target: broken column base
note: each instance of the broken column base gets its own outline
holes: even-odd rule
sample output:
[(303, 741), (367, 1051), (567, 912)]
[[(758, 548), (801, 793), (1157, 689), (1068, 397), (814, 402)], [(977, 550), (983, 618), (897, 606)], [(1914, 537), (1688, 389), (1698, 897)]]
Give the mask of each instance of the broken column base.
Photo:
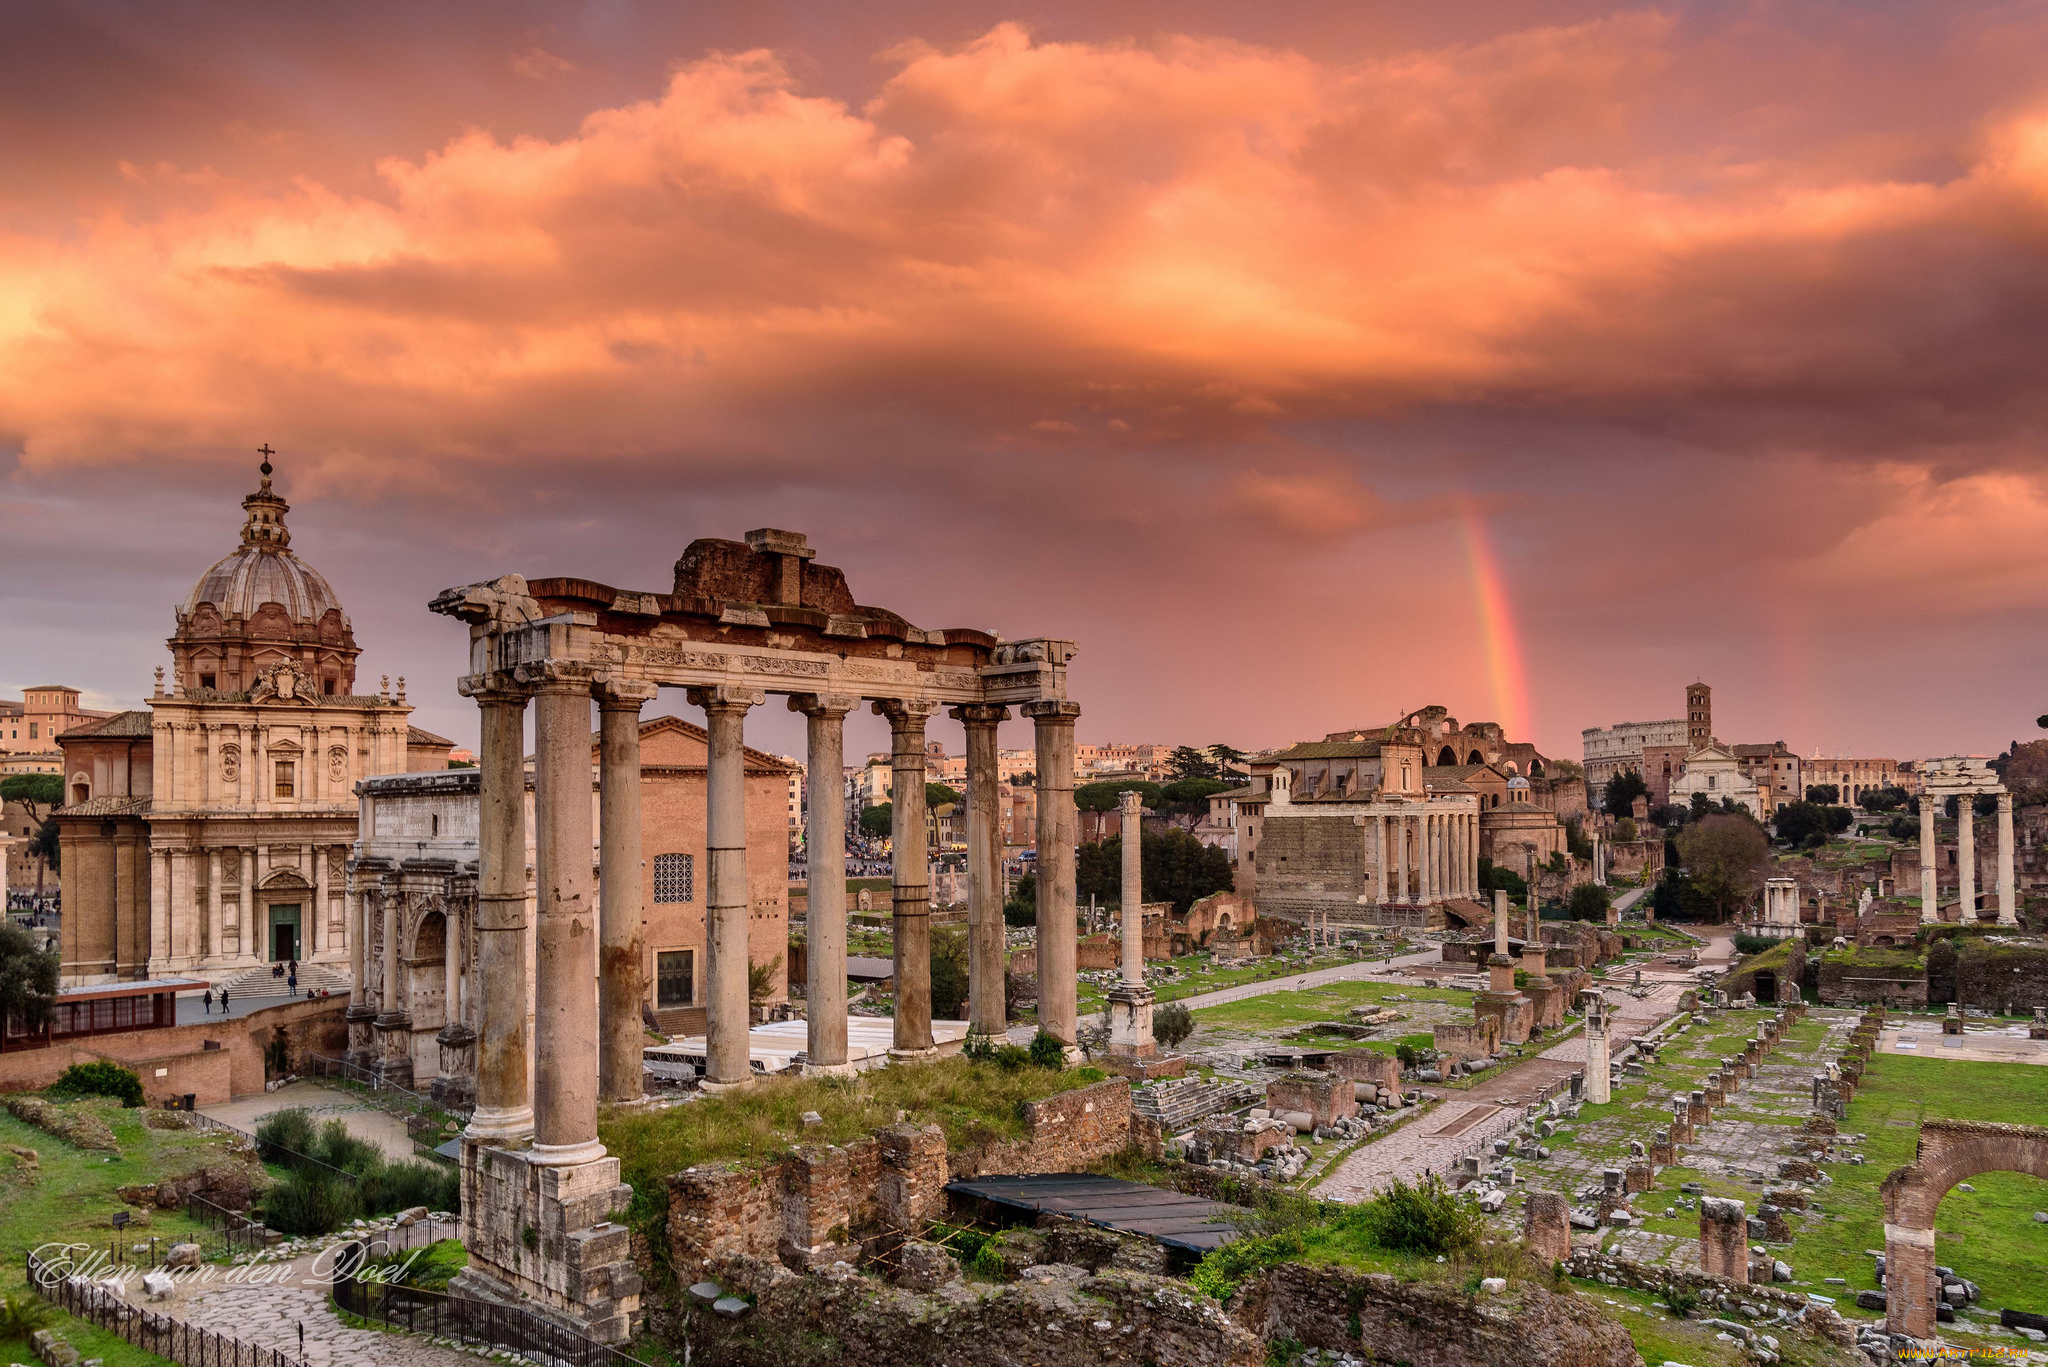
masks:
[(451, 1288), (452, 1293), (521, 1306), (558, 1321), (599, 1342), (616, 1343), (630, 1338), (639, 1327), (642, 1280), (632, 1263), (629, 1228), (610, 1219), (630, 1202), (633, 1189), (619, 1180), (619, 1161), (611, 1157), (565, 1166), (542, 1165), (525, 1149), (497, 1147), (466, 1139), (462, 1144), (462, 1235), (470, 1263)]
[(1159, 1050), (1151, 1028), (1155, 995), (1145, 986), (1122, 982), (1109, 991), (1106, 1010), (1109, 1018), (1110, 1036), (1107, 1052), (1111, 1058), (1129, 1061), (1150, 1059), (1158, 1056)]
[(1534, 1024), (1534, 1006), (1526, 996), (1488, 991), (1480, 994), (1474, 1004), (1475, 1017), (1492, 1019), (1498, 1022), (1498, 1039), (1501, 1044), (1520, 1044), (1528, 1041)]

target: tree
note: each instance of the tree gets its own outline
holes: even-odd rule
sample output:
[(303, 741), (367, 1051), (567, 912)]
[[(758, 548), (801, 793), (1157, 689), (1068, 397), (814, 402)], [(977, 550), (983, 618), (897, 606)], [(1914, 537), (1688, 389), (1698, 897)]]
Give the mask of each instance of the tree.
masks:
[(1654, 825), (1668, 829), (1682, 825), (1690, 815), (1689, 807), (1666, 803), (1652, 807), (1648, 814), (1648, 820)]
[(1593, 849), (1590, 839), (1585, 835), (1582, 822), (1575, 816), (1565, 821), (1565, 827), (1568, 853), (1575, 858), (1588, 860), (1592, 859)]
[(1013, 787), (1029, 788), (1035, 787), (1036, 775), (1034, 771), (1026, 771), (1013, 776), (1010, 781)]
[(1808, 803), (1824, 805), (1837, 803), (1840, 799), (1840, 790), (1837, 784), (1812, 784), (1806, 786), (1805, 799)]
[(777, 954), (765, 963), (750, 962), (748, 970), (750, 1002), (758, 1004), (766, 1001), (773, 993), (777, 974), (783, 962), (783, 955)]
[(1770, 857), (1768, 842), (1754, 821), (1726, 814), (1710, 814), (1685, 826), (1676, 839), (1689, 880), (1722, 919), (1757, 892)]
[(1828, 824), (1827, 809), (1811, 801), (1796, 801), (1780, 805), (1773, 814), (1773, 825), (1780, 840), (1794, 846), (1800, 845), (1812, 834), (1825, 832)]
[[(1220, 848), (1204, 845), (1186, 830), (1171, 828), (1164, 831), (1144, 831), (1141, 846), (1141, 889), (1145, 902), (1173, 902), (1176, 913), (1184, 913), (1198, 899), (1233, 886), (1228, 857)], [(1104, 904), (1121, 904), (1121, 836), (1079, 846), (1076, 862), (1077, 894), (1084, 902), (1091, 892)]]
[(1214, 779), (1218, 776), (1219, 766), (1208, 754), (1191, 746), (1175, 747), (1168, 757), (1168, 769), (1173, 779), (1202, 778)]
[(38, 950), (34, 937), (25, 929), (8, 921), (0, 921), (0, 1017), (12, 1021), (18, 1017), (23, 1029), (37, 1031), (47, 1022), (54, 1007), (59, 977), (59, 956)]
[(1169, 1049), (1176, 1047), (1193, 1033), (1196, 1024), (1189, 1009), (1180, 1002), (1170, 1002), (1155, 1008), (1153, 1019), (1153, 1034), (1158, 1043)]
[(1221, 777), (1229, 778), (1233, 771), (1249, 771), (1249, 757), (1243, 752), (1229, 746), (1218, 743), (1207, 746), (1207, 753), (1217, 766)]
[(1036, 875), (1026, 873), (1017, 878), (1004, 905), (1004, 918), (1006, 925), (1021, 928), (1036, 926)]
[(20, 804), (33, 827), (26, 853), (37, 860), (37, 896), (41, 897), (46, 871), (61, 868), (61, 852), (58, 829), (50, 814), (63, 803), (63, 780), (61, 775), (51, 774), (11, 775), (0, 780), (0, 802)]
[(1120, 804), (1120, 795), (1126, 791), (1138, 791), (1143, 807), (1157, 808), (1163, 800), (1162, 790), (1158, 785), (1142, 780), (1097, 781), (1074, 789), (1074, 799), (1077, 809), (1082, 811), (1105, 812), (1117, 810)]
[(1648, 786), (1640, 774), (1631, 770), (1620, 770), (1610, 777), (1603, 791), (1602, 809), (1608, 813), (1623, 816), (1631, 814), (1634, 799), (1639, 796), (1647, 798), (1649, 794)]
[(959, 791), (945, 784), (927, 781), (925, 788), (927, 811), (934, 811), (942, 806), (956, 804), (961, 801), (961, 795)]
[(1627, 843), (1635, 841), (1638, 837), (1638, 828), (1632, 817), (1624, 816), (1615, 823), (1613, 837), (1616, 843)]
[(862, 809), (858, 822), (859, 832), (872, 839), (888, 839), (892, 832), (893, 804), (885, 802)]
[(1154, 806), (1158, 815), (1167, 822), (1192, 830), (1208, 814), (1210, 796), (1227, 790), (1229, 785), (1217, 779), (1205, 778), (1188, 778), (1174, 781), (1161, 790), (1162, 801)]
[(967, 942), (965, 932), (956, 928), (936, 928), (932, 933), (930, 952), (930, 1010), (935, 1019), (962, 1019), (969, 990)]
[(1489, 858), (1481, 857), (1477, 862), (1479, 884), (1481, 891), (1489, 894), (1496, 889), (1505, 891), (1514, 899), (1519, 900), (1526, 896), (1527, 888), (1525, 880), (1511, 869), (1495, 865)]
[(1593, 883), (1578, 884), (1572, 889), (1566, 905), (1572, 920), (1604, 922), (1610, 903), (1609, 889)]
[(1907, 805), (1911, 798), (1903, 788), (1892, 785), (1865, 790), (1859, 801), (1864, 810), (1873, 813), (1883, 813), (1895, 811)]

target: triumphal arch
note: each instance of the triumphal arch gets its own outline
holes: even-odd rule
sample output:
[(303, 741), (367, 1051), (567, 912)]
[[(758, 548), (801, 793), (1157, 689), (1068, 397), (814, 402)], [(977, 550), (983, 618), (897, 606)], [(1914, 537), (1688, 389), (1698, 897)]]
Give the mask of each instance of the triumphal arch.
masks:
[[(840, 570), (817, 564), (803, 534), (762, 528), (737, 541), (699, 538), (682, 553), (668, 592), (624, 590), (585, 579), (506, 576), (438, 594), (431, 609), (470, 625), (470, 662), (459, 689), (481, 707), (477, 966), (482, 986), (476, 1109), (463, 1143), (464, 1233), (479, 1294), (504, 1288), (577, 1317), (599, 1338), (624, 1338), (639, 1310), (625, 1228), (603, 1218), (628, 1196), (597, 1135), (597, 1104), (641, 1095), (639, 714), (662, 687), (683, 688), (708, 729), (707, 1089), (742, 1087), (750, 1081), (743, 733), (745, 715), (776, 693), (807, 720), (808, 771), (822, 783), (809, 807), (808, 1069), (847, 1073), (845, 900), (843, 806), (836, 798), (845, 716), (865, 701), (892, 732), (895, 1058), (932, 1054), (924, 765), (926, 724), (942, 709), (965, 726), (969, 820), (970, 1034), (999, 1039), (1006, 1027), (996, 728), (1014, 706), (1036, 724), (1040, 1026), (1071, 1047), (1076, 1029), (1074, 726), (1080, 708), (1065, 696), (1069, 640), (1005, 640), (982, 629), (920, 629), (895, 612), (857, 604)], [(523, 737), (527, 705), (534, 706), (535, 888), (534, 1040), (527, 1040)], [(593, 875), (589, 803), (589, 707), (599, 706), (599, 858)]]

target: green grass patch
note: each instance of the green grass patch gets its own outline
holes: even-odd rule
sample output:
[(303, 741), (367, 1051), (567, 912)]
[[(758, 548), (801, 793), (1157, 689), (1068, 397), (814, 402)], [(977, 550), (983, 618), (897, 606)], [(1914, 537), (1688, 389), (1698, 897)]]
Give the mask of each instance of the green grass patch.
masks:
[(1473, 994), (1450, 990), (1409, 987), (1374, 982), (1346, 981), (1301, 990), (1279, 991), (1243, 1000), (1194, 1010), (1197, 1025), (1265, 1030), (1313, 1024), (1322, 1021), (1342, 1021), (1351, 1006), (1384, 1004), (1398, 1010), (1404, 1003), (1385, 1000), (1390, 994), (1403, 995), (1411, 1002), (1431, 1001), (1469, 1004)]
[(1740, 1345), (1718, 1341), (1715, 1329), (1674, 1316), (1654, 1294), (1574, 1279), (1573, 1287), (1626, 1329), (1647, 1367), (1657, 1367), (1664, 1362), (1682, 1362), (1695, 1367), (1737, 1367), (1746, 1362)]

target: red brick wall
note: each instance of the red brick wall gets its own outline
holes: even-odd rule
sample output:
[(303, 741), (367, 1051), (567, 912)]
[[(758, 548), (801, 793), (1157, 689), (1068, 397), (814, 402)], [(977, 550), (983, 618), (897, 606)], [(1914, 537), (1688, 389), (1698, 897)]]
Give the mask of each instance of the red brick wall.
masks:
[[(295, 1065), (311, 1051), (335, 1057), (346, 1051), (346, 1026), (341, 1019), (348, 997), (296, 1001), (237, 1017), (175, 1027), (92, 1036), (42, 1049), (0, 1053), (0, 1091), (34, 1090), (50, 1085), (70, 1065), (107, 1059), (138, 1072), (147, 1102), (153, 1105), (191, 1092), (202, 1106), (261, 1091), (265, 1080), (264, 1048), (282, 1026)], [(220, 1045), (216, 1051), (204, 1048), (209, 1040)]]

